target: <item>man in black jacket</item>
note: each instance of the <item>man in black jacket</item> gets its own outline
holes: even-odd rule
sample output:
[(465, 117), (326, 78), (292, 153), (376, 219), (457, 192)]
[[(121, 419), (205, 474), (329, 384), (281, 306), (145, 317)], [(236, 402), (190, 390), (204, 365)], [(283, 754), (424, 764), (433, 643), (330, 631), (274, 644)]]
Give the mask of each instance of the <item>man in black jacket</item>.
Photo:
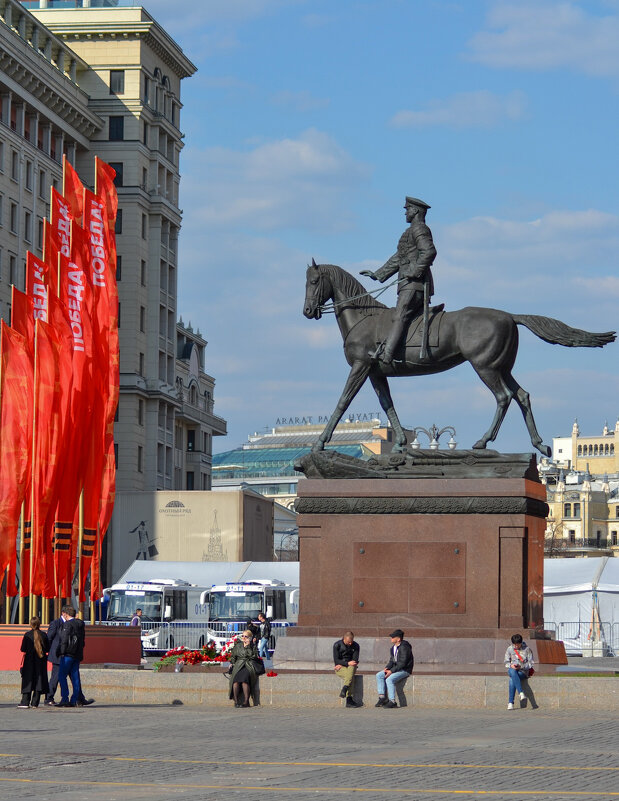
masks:
[(363, 704), (355, 702), (353, 695), (353, 688), (354, 678), (359, 661), (360, 646), (354, 641), (354, 636), (353, 632), (349, 631), (344, 634), (341, 640), (336, 641), (333, 646), (334, 669), (337, 676), (343, 680), (344, 684), (340, 693), (340, 698), (346, 698), (346, 706), (352, 708), (357, 708)]
[[(61, 689), (61, 701), (58, 706), (62, 707), (82, 705), (80, 700), (81, 694), (81, 686), (79, 670), (79, 665), (83, 658), (85, 639), (85, 623), (75, 617), (75, 608), (66, 605), (63, 615), (65, 622), (60, 631), (60, 641), (58, 651), (60, 657), (59, 674), (59, 682)], [(67, 677), (70, 677), (73, 691), (69, 702), (69, 695)]]
[[(59, 669), (61, 657), (58, 651), (60, 644), (60, 632), (67, 618), (66, 612), (67, 606), (63, 606), (61, 615), (58, 619), (54, 619), (49, 625), (47, 632), (50, 648), (48, 659), (52, 666), (49, 682), (49, 691), (44, 702), (46, 706), (55, 706), (54, 697), (57, 689), (59, 676)], [(94, 699), (86, 699), (81, 690), (78, 704), (85, 706), (95, 703)]]
[(268, 647), (271, 634), (271, 623), (264, 613), (260, 612), (258, 615), (259, 627), (259, 634), (258, 653), (261, 658), (269, 658), (269, 654)]
[(396, 629), (390, 635), (392, 646), (390, 652), (390, 659), (385, 669), (376, 674), (378, 695), (378, 701), (375, 707), (396, 708), (397, 704), (395, 700), (396, 684), (410, 676), (413, 670), (414, 662), (411, 644), (404, 639), (404, 632), (400, 629)]

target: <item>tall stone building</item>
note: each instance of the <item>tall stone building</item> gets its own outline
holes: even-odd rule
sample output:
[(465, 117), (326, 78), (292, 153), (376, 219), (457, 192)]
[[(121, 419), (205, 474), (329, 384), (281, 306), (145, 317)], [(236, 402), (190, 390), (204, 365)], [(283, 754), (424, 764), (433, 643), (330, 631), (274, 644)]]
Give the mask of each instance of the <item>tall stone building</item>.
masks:
[(182, 213), (178, 205), (180, 175), (179, 160), (184, 138), (180, 128), (181, 81), (196, 71), (181, 49), (143, 8), (94, 0), (76, 0), (70, 9), (64, 0), (43, 0), (21, 3), (16, 0), (0, 0), (0, 93), (2, 100), (0, 137), (0, 313), (8, 322), (11, 282), (23, 290), (26, 249), (41, 255), (42, 219), (49, 214), (49, 185), (62, 189), (62, 156), (65, 152), (87, 186), (94, 186), (94, 155), (114, 165), (120, 206), (117, 223), (120, 356), (120, 400), (115, 428), (118, 491), (154, 491), (160, 489), (210, 489), (212, 437), (226, 433), (226, 422), (214, 414), (214, 379), (205, 372), (206, 340), (190, 326), (177, 321), (178, 242)]

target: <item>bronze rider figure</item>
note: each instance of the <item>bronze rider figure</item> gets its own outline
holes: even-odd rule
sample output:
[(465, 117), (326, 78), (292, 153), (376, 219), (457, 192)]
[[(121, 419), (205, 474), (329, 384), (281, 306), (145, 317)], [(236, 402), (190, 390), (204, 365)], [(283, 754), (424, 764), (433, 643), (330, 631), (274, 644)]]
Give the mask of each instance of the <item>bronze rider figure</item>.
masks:
[(420, 312), (424, 313), (424, 323), (421, 353), (421, 358), (427, 357), (427, 333), (429, 300), (434, 291), (433, 278), (430, 268), (437, 254), (430, 229), (425, 223), (426, 213), (430, 206), (420, 199), (407, 196), (405, 201), (406, 221), (410, 224), (400, 238), (396, 253), (380, 268), (375, 272), (366, 269), (360, 273), (382, 283), (398, 272), (399, 277), (397, 295), (397, 303), (391, 329), (385, 341), (380, 343), (376, 349), (370, 356), (388, 365), (393, 361), (396, 350), (406, 335), (411, 322)]

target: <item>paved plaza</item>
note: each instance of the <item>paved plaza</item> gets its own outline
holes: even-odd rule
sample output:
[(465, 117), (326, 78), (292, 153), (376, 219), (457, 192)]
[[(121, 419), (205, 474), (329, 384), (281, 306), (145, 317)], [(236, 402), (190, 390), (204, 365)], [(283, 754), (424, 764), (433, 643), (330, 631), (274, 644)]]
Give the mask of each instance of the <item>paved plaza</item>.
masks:
[(241, 796), (247, 801), (273, 799), (324, 799), (357, 794), (370, 801), (400, 798), (429, 800), (434, 799), (476, 798), (545, 800), (619, 798), (619, 721), (613, 714), (539, 710), (489, 711), (394, 709), (279, 710), (275, 708), (208, 709), (178, 705), (124, 706), (99, 704), (83, 709), (17, 710), (14, 705), (1, 705), (4, 735), (0, 767), (0, 799), (61, 799), (65, 801), (166, 801), (179, 798), (212, 799)]

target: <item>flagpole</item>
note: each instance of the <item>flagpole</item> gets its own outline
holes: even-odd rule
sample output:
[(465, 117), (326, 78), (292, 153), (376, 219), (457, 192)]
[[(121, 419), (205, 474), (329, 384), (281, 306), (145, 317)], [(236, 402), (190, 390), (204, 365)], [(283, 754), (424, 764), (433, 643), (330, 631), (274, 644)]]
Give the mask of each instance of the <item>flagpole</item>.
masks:
[(78, 582), (77, 603), (80, 608), (80, 589), (82, 585), (81, 581), (83, 565), (82, 564), (82, 555), (84, 526), (84, 492), (83, 489), (80, 495), (79, 506), (78, 529)]
[(21, 596), (21, 591), (23, 579), (24, 565), (24, 519), (25, 507), (24, 502), (22, 502), (20, 522), (20, 566), (19, 589), (19, 599), (18, 620), (20, 624), (24, 622), (25, 602), (25, 598)]

